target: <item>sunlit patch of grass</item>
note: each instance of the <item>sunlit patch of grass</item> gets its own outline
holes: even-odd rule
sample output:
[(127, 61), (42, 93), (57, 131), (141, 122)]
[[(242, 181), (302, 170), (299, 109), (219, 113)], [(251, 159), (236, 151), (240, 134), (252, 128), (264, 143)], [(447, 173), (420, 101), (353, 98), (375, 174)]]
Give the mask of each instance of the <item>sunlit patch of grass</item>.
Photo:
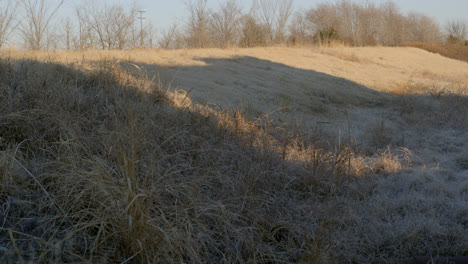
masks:
[[(383, 122), (370, 129), (381, 152), (363, 153), (356, 142), (350, 139), (338, 145), (329, 144), (320, 134), (274, 124), (269, 115), (252, 113), (251, 101), (245, 107), (226, 110), (214, 109), (194, 103), (187, 92), (177, 89), (173, 92), (159, 80), (150, 77), (143, 69), (121, 54), (119, 59), (96, 51), (95, 59), (79, 53), (50, 55), (27, 54), (22, 57), (5, 57), (0, 62), (0, 215), (0, 244), (4, 262), (125, 262), (129, 263), (188, 262), (304, 262), (326, 263), (362, 257), (362, 252), (353, 239), (364, 239), (367, 256), (406, 257), (420, 252), (417, 246), (408, 245), (408, 241), (416, 240), (413, 234), (403, 235), (382, 242), (376, 232), (357, 237), (354, 233), (362, 223), (353, 210), (362, 210), (387, 201), (375, 181), (389, 178), (421, 164), (417, 157), (407, 149), (387, 146), (390, 142)], [(440, 111), (447, 118), (455, 111), (464, 113), (464, 98), (433, 94), (434, 100), (440, 100)], [(372, 223), (381, 229), (389, 224), (370, 211)], [(421, 112), (417, 104), (408, 104), (407, 112), (415, 115)], [(433, 233), (440, 236), (439, 244), (451, 245), (446, 236), (434, 229)], [(385, 243), (403, 247), (393, 251), (378, 248)], [(402, 212), (413, 205), (404, 203), (390, 206)], [(447, 108), (450, 104), (458, 107), (453, 111)], [(460, 248), (455, 247), (450, 253), (456, 254)], [(462, 157), (456, 160), (463, 166)]]

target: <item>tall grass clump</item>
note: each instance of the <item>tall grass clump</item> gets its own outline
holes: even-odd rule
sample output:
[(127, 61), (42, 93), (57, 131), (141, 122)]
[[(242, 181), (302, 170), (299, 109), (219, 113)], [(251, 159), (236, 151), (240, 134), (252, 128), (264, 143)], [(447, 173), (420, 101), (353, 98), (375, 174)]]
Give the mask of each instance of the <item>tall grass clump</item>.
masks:
[[(267, 116), (245, 118), (242, 109), (231, 111), (215, 111), (192, 103), (184, 92), (171, 93), (156, 80), (149, 79), (143, 70), (134, 65), (109, 59), (71, 64), (59, 63), (59, 59), (46, 56), (5, 56), (0, 62), (0, 261), (10, 263), (182, 263), (294, 263), (301, 262), (324, 263), (382, 258), (390, 259), (427, 254), (425, 235), (433, 237), (432, 244), (439, 246), (441, 254), (463, 254), (463, 212), (461, 205), (441, 212), (431, 209), (436, 202), (414, 204), (390, 200), (385, 188), (409, 171), (413, 153), (402, 149), (364, 156), (351, 139), (337, 147), (302, 131), (275, 127)], [(404, 184), (392, 187), (402, 194), (420, 186), (421, 178), (410, 177)], [(418, 225), (425, 212), (434, 213), (428, 217), (429, 228)], [(447, 225), (437, 222), (436, 217), (444, 217), (444, 223), (456, 223), (456, 227), (447, 231)], [(431, 183), (437, 180), (429, 173), (421, 179)]]
[(2, 221), (0, 245), (3, 251), (2, 261), (13, 263), (18, 260), (38, 262), (184, 262), (240, 262), (297, 261), (309, 250), (303, 242), (307, 236), (292, 220), (295, 209), (288, 206), (282, 183), (288, 181), (265, 145), (263, 154), (254, 155), (247, 149), (241, 146), (229, 129), (220, 127), (214, 118), (186, 109), (177, 109), (175, 104), (155, 82), (140, 78), (141, 74), (130, 74), (118, 63), (107, 61), (87, 65), (87, 69), (69, 67), (48, 61), (10, 58), (1, 62), (1, 111), (0, 124)]

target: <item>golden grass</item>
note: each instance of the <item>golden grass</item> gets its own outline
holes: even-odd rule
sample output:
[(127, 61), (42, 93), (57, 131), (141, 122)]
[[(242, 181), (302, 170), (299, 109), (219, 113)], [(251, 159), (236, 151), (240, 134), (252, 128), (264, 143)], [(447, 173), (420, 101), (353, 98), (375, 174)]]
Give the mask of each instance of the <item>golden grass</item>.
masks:
[(448, 44), (444, 45), (427, 43), (417, 42), (406, 42), (401, 44), (401, 46), (406, 47), (413, 47), (422, 49), (433, 53), (437, 53), (443, 56), (451, 58), (468, 62), (468, 46), (460, 44)]
[[(2, 117), (0, 122), (2, 157), (2, 197), (16, 209), (5, 216), (1, 232), (9, 234), (1, 243), (9, 241), (12, 251), (3, 256), (4, 261), (21, 260), (39, 262), (100, 262), (104, 261), (157, 262), (197, 262), (216, 260), (228, 262), (277, 260), (288, 261), (298, 260), (308, 254), (309, 249), (300, 243), (304, 236), (289, 219), (292, 210), (286, 208), (277, 210), (277, 202), (270, 199), (278, 195), (283, 196), (283, 182), (290, 182), (290, 188), (309, 188), (285, 174), (281, 159), (274, 151), (273, 141), (265, 134), (267, 124), (250, 124), (243, 120), (240, 112), (231, 118), (227, 113), (215, 114), (191, 106), (184, 96), (166, 96), (162, 87), (155, 86), (156, 82), (140, 79), (141, 74), (130, 75), (114, 62), (108, 61), (71, 68), (50, 61), (9, 59), (2, 62)], [(300, 249), (300, 255), (288, 253), (291, 248)], [(36, 197), (34, 204), (26, 201), (30, 195)]]
[[(326, 263), (367, 258), (398, 258), (424, 254), (427, 247), (425, 241), (419, 239), (422, 228), (416, 228), (411, 234), (403, 227), (398, 229), (398, 236), (384, 235), (389, 241), (380, 241), (380, 232), (362, 233), (362, 219), (348, 210), (370, 208), (369, 217), (374, 225), (384, 229), (387, 222), (374, 207), (380, 203), (406, 221), (405, 211), (387, 204), (382, 189), (385, 184), (375, 184), (411, 169), (417, 158), (408, 149), (387, 147), (372, 154), (364, 154), (350, 137), (334, 145), (319, 134), (274, 125), (268, 115), (253, 117), (248, 109), (218, 111), (193, 103), (184, 91), (169, 92), (162, 82), (148, 75), (145, 69), (135, 64), (135, 58), (147, 52), (165, 55), (156, 51), (137, 51), (138, 54), (90, 51), (86, 53), (3, 53), (0, 62), (0, 189), (2, 224), (0, 228), (0, 262), (73, 262), (92, 263), (109, 262), (128, 263), (221, 262), (225, 263), (298, 262)], [(463, 239), (463, 233), (443, 233), (435, 227), (430, 233), (439, 236), (436, 242), (448, 254), (460, 254), (464, 248), (453, 237)], [(181, 51), (173, 59), (187, 62), (194, 55)], [(377, 143), (383, 134), (378, 126), (375, 133)], [(218, 50), (213, 50), (214, 56), (225, 56)], [(413, 205), (404, 203), (402, 209)]]

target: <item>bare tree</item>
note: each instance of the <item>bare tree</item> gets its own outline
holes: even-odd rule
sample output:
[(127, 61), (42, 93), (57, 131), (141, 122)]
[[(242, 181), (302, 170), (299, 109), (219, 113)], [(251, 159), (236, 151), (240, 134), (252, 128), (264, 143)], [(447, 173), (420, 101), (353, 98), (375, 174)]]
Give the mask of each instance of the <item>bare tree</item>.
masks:
[(212, 34), (212, 38), (218, 47), (224, 48), (235, 43), (237, 38), (239, 34), (240, 24), (240, 19), (242, 15), (242, 10), (239, 4), (238, 0), (228, 0), (220, 5), (219, 11), (211, 14), (210, 25), (210, 30)]
[(262, 23), (267, 32), (266, 33), (268, 37), (269, 44), (280, 43), (284, 41), (285, 35), (285, 30), (286, 30), (288, 21), (293, 11), (293, 0), (254, 0), (253, 5), (253, 9), (256, 10), (256, 15), (261, 23)]
[(155, 39), (157, 35), (157, 31), (151, 22), (146, 23), (135, 23), (130, 29), (128, 35), (128, 42), (127, 46), (131, 48), (153, 48), (155, 43)]
[(267, 34), (268, 30), (266, 29), (264, 25), (258, 24), (254, 16), (251, 13), (247, 15), (244, 15), (241, 19), (242, 26), (240, 43), (239, 43), (241, 47), (247, 47), (266, 46), (268, 37)]
[(16, 27), (17, 25), (14, 18), (16, 13), (16, 3), (11, 0), (6, 0), (3, 7), (0, 7), (0, 49), (7, 41), (7, 40)]
[[(333, 3), (322, 3), (307, 11), (307, 19), (313, 26), (314, 38), (322, 43), (327, 42), (332, 39), (339, 39), (354, 46), (373, 45), (379, 44), (386, 45), (397, 45), (404, 41), (441, 42), (441, 33), (440, 28), (435, 19), (420, 14), (412, 13), (406, 16), (402, 14), (395, 3), (391, 1), (384, 2), (381, 6), (377, 6), (368, 0), (360, 2), (349, 0), (340, 0)], [(299, 22), (295, 17), (291, 33), (297, 34)]]
[(130, 34), (135, 21), (136, 11), (134, 5), (126, 11), (123, 6), (119, 5), (105, 6), (101, 8), (95, 5), (90, 5), (87, 7), (83, 8), (84, 12), (83, 16), (89, 21), (92, 30), (96, 36), (98, 41), (103, 49), (115, 49), (113, 48), (123, 49), (128, 46)]
[(338, 31), (342, 22), (339, 17), (337, 12), (337, 8), (332, 4), (328, 3), (322, 3), (318, 4), (316, 8), (310, 9), (307, 13), (307, 18), (313, 26), (315, 40), (320, 43), (327, 43), (332, 40), (340, 38)]
[(79, 6), (75, 6), (75, 14), (77, 18), (78, 26), (77, 31), (78, 29), (78, 35), (76, 40), (75, 38), (75, 49), (82, 50), (86, 49), (87, 48), (94, 48), (94, 40), (92, 28), (90, 22), (89, 23), (90, 17), (88, 16), (87, 9)]
[(166, 29), (162, 31), (161, 36), (158, 42), (159, 46), (164, 49), (168, 49), (172, 47), (176, 39), (178, 32), (178, 27), (176, 23), (174, 23)]
[(186, 7), (189, 11), (190, 15), (187, 25), (187, 43), (189, 47), (196, 48), (204, 48), (210, 45), (209, 33), (208, 30), (209, 16), (209, 12), (207, 6), (207, 0), (187, 0), (185, 3)]
[(285, 39), (286, 32), (285, 32), (287, 24), (291, 15), (293, 11), (293, 1), (295, 0), (279, 0), (277, 4), (278, 11), (276, 22), (276, 28), (275, 37), (277, 42), (279, 43), (283, 43)]
[(303, 45), (311, 41), (312, 30), (312, 26), (310, 22), (308, 21), (307, 16), (307, 12), (304, 10), (300, 11), (298, 11), (294, 14), (292, 22), (289, 28), (290, 34), (290, 40), (291, 44), (296, 45)]
[(453, 20), (448, 22), (445, 27), (446, 30), (449, 35), (448, 40), (452, 43), (463, 43), (466, 39), (468, 35), (468, 30), (467, 23), (459, 19), (460, 20)]
[(413, 41), (431, 43), (438, 43), (442, 42), (442, 33), (439, 25), (436, 20), (425, 15), (417, 13), (410, 13), (407, 17), (407, 36), (405, 36), (405, 41)]
[(130, 48), (135, 48), (139, 47), (140, 48), (143, 46), (141, 42), (141, 36), (143, 36), (144, 38), (145, 31), (141, 29), (139, 23), (134, 23), (134, 24), (129, 30), (128, 36), (127, 39), (127, 46), (132, 47)]
[(48, 50), (57, 50), (59, 47), (60, 38), (59, 29), (57, 25), (55, 24), (51, 24), (47, 29), (44, 35), (45, 36), (44, 40), (43, 49)]
[(151, 49), (153, 49), (155, 42), (156, 37), (157, 35), (157, 31), (154, 27), (152, 23), (148, 23), (145, 27), (143, 31), (144, 31), (144, 36), (146, 40), (147, 44), (147, 48), (148, 47)]
[(354, 44), (356, 37), (355, 35), (356, 33), (355, 29), (356, 19), (354, 15), (354, 9), (356, 5), (355, 3), (348, 0), (342, 0), (336, 3), (336, 7), (338, 15), (341, 19), (340, 28), (338, 28), (338, 31), (342, 40), (346, 41), (345, 42)]
[(257, 11), (256, 15), (263, 25), (263, 26), (266, 31), (266, 36), (267, 34), (269, 44), (272, 44), (274, 40), (274, 27), (277, 7), (277, 3), (279, 3), (275, 0), (254, 0), (252, 9)]
[(369, 2), (365, 2), (364, 4), (360, 5), (355, 4), (353, 7), (353, 21), (354, 25), (353, 30), (353, 45), (357, 46), (372, 45), (377, 45), (377, 37), (381, 22), (380, 17), (380, 11), (373, 3)]
[(115, 43), (115, 37), (111, 33), (109, 22), (105, 18), (103, 14), (104, 12), (98, 9), (98, 7), (94, 5), (86, 7), (85, 13), (87, 18), (86, 18), (89, 22), (92, 30), (96, 35), (98, 40), (101, 45), (102, 49), (111, 49)]
[(377, 45), (378, 33), (381, 27), (381, 12), (375, 5), (367, 1), (359, 3), (348, 0), (340, 0), (333, 4), (329, 3), (320, 4), (315, 8), (308, 11), (308, 18), (315, 28), (315, 39), (323, 43), (338, 39), (352, 45), (358, 46), (369, 45)]
[(68, 16), (63, 25), (64, 37), (65, 46), (68, 51), (72, 50), (71, 49), (71, 43), (73, 38), (72, 33), (73, 35), (73, 28), (74, 26), (70, 18)]
[(382, 26), (379, 32), (379, 39), (381, 44), (391, 46), (400, 44), (405, 38), (407, 34), (405, 26), (405, 17), (401, 14), (399, 9), (395, 3), (391, 1), (388, 1), (379, 8), (381, 8)]
[(47, 41), (48, 37), (47, 35), (50, 24), (59, 9), (63, 4), (65, 0), (60, 0), (58, 4), (52, 7), (48, 5), (46, 0), (20, 0), (20, 4), (21, 4), (24, 10), (26, 15), (25, 22), (21, 26), (21, 32), (24, 40), (28, 48), (35, 50), (39, 50), (46, 44), (43, 42)]
[(114, 34), (117, 41), (117, 47), (120, 49), (124, 49), (126, 45), (128, 38), (128, 34), (135, 21), (136, 9), (132, 7), (127, 14), (122, 6), (112, 6), (105, 14), (108, 22), (109, 20), (113, 26), (108, 27), (112, 29), (110, 34)]

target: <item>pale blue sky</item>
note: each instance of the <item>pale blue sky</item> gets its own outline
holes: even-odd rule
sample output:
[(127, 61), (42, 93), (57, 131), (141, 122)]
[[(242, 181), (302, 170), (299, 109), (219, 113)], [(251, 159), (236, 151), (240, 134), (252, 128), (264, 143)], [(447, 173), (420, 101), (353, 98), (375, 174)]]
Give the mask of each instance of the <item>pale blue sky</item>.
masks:
[[(462, 19), (468, 22), (468, 0), (393, 0), (404, 13), (414, 11), (422, 13), (437, 18), (442, 25), (452, 18)], [(145, 17), (153, 22), (153, 23), (158, 30), (164, 28), (173, 22), (182, 22), (187, 13), (184, 4), (184, 0), (136, 0), (138, 7), (146, 11)], [(328, 0), (295, 0), (294, 3), (296, 9), (312, 7), (318, 3), (323, 2)], [(66, 0), (63, 12), (68, 15), (72, 12), (74, 6), (81, 3), (86, 0)], [(244, 8), (244, 12), (250, 9), (252, 0), (240, 0)], [(208, 0), (208, 4), (211, 9), (215, 9), (221, 0)], [(132, 1), (118, 0), (100, 0), (109, 3), (115, 3), (128, 4)], [(387, 0), (369, 0), (372, 2), (379, 4)]]
[[(426, 14), (437, 19), (442, 26), (450, 19), (461, 19), (468, 22), (468, 0), (393, 0), (399, 7), (403, 13), (414, 11)], [(152, 22), (156, 31), (159, 32), (173, 23), (184, 24), (184, 20), (187, 16), (187, 12), (184, 4), (184, 0), (136, 0), (137, 7), (147, 11), (144, 15), (147, 20)], [(134, 1), (130, 0), (66, 0), (55, 20), (59, 22), (58, 26), (60, 27), (60, 22), (64, 21), (67, 16), (75, 20), (74, 8), (78, 5), (82, 5), (87, 2), (90, 3), (95, 2), (112, 4), (117, 3), (124, 5), (129, 5)], [(294, 6), (296, 10), (303, 9), (308, 9), (314, 6), (318, 3), (329, 1), (333, 2), (337, 0), (294, 0)], [(248, 12), (252, 4), (252, 0), (239, 0), (243, 7), (243, 12)], [(222, 0), (208, 0), (208, 5), (211, 10), (216, 9), (219, 4)], [(388, 0), (368, 0), (372, 3), (380, 4)], [(47, 0), (51, 6), (61, 0)], [(0, 0), (0, 9), (5, 2)], [(21, 19), (22, 15), (18, 14), (18, 19)], [(358, 2), (367, 0), (354, 0)]]

